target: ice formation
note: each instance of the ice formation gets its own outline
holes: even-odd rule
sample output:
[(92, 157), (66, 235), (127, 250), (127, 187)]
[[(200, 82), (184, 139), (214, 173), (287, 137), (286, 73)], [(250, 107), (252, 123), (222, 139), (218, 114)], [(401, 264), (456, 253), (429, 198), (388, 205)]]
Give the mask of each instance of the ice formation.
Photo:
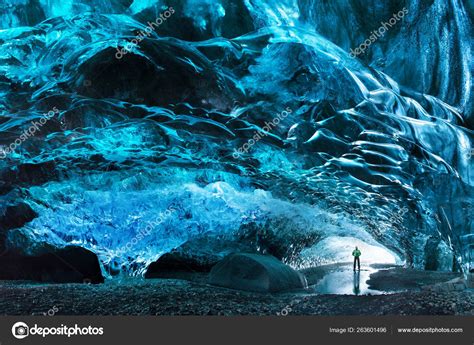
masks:
[[(52, 246), (78, 245), (97, 253), (106, 273), (112, 268), (133, 275), (143, 273), (147, 265), (172, 249), (199, 236), (246, 241), (258, 247), (268, 242), (281, 259), (295, 266), (320, 264), (342, 247), (331, 241), (352, 238), (379, 249), (391, 261), (423, 268), (432, 253), (464, 270), (472, 269), (474, 239), (473, 216), (473, 174), (472, 33), (473, 9), (468, 1), (450, 0), (388, 2), (349, 0), (345, 1), (301, 0), (187, 0), (166, 2), (154, 0), (0, 0), (0, 133), (0, 201), (4, 206), (23, 201), (39, 215), (25, 226), (8, 231), (5, 245), (33, 254)], [(408, 14), (357, 58), (348, 54), (394, 13), (406, 7)], [(16, 140), (55, 107), (59, 112), (20, 143)], [(163, 15), (172, 6), (174, 13)]]

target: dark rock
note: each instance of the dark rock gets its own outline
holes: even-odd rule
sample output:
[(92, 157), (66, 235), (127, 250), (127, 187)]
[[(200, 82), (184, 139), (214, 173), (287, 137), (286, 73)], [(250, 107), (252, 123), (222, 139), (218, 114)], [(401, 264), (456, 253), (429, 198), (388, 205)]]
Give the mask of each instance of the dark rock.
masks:
[(32, 220), (37, 217), (36, 211), (35, 213), (28, 204), (22, 202), (18, 204), (5, 207), (4, 209), (0, 208), (0, 230), (7, 230), (21, 227)]
[(182, 278), (182, 273), (198, 273), (209, 272), (213, 266), (221, 260), (227, 255), (236, 251), (246, 251), (252, 249), (244, 244), (233, 240), (227, 240), (220, 237), (204, 236), (203, 237), (195, 238), (186, 242), (182, 245), (169, 253), (163, 255), (156, 261), (150, 264), (145, 274), (145, 278), (167, 278), (176, 277), (176, 273)]
[(210, 284), (234, 289), (261, 292), (274, 292), (294, 289), (307, 288), (307, 283), (303, 275), (281, 262), (273, 256), (254, 254), (239, 253), (229, 255), (211, 269), (209, 280)]
[(64, 248), (55, 250), (38, 256), (26, 256), (13, 251), (7, 253), (0, 257), (0, 280), (29, 280), (45, 282), (70, 283), (100, 283), (104, 281), (97, 256), (93, 253), (83, 248), (75, 246), (69, 246)]
[(178, 251), (174, 251), (163, 255), (156, 261), (150, 264), (145, 274), (145, 278), (157, 278), (168, 272), (174, 272), (178, 271), (185, 272), (209, 272), (212, 266), (205, 262), (200, 262), (194, 259), (188, 260), (188, 258)]
[(11, 205), (4, 207), (0, 207), (0, 252), (3, 253), (5, 249), (5, 245), (6, 235), (8, 230), (23, 227), (27, 223), (37, 217), (37, 213), (31, 209), (31, 207), (27, 204), (22, 202), (15, 205)]
[(438, 259), (438, 246), (441, 240), (437, 238), (430, 237), (427, 241), (424, 249), (425, 255), (425, 270), (437, 270), (439, 266)]
[(47, 161), (39, 163), (34, 164), (32, 163), (22, 164), (18, 166), (17, 173), (17, 182), (25, 182), (32, 185), (39, 185), (44, 183), (57, 177), (56, 165), (54, 161)]
[(0, 195), (10, 192), (15, 186), (24, 185), (28, 186), (35, 185), (40, 185), (46, 182), (57, 179), (59, 175), (54, 161), (45, 161), (47, 162), (35, 163), (36, 164), (30, 163), (20, 164), (7, 169), (0, 170)]

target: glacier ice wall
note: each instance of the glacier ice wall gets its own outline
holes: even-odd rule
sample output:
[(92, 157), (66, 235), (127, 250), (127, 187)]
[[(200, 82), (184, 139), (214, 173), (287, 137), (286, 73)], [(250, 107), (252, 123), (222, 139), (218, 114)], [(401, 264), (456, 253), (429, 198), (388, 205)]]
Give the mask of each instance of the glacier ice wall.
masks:
[[(174, 1), (78, 0), (0, 0), (0, 117), (0, 207), (25, 201), (39, 216), (24, 226), (6, 232), (6, 245), (32, 255), (50, 246), (80, 245), (96, 253), (107, 271), (111, 268), (140, 275), (148, 264), (173, 249), (200, 236), (248, 242), (259, 250), (258, 234), (264, 233), (266, 249), (296, 267), (320, 263), (322, 259), (312, 254), (333, 236), (352, 237), (387, 249), (405, 264), (424, 268), (433, 248), (454, 259), (463, 270), (472, 268), (473, 229), (472, 88), (472, 8), (468, 2), (449, 0), (384, 2), (352, 0), (213, 1), (201, 0)], [(405, 6), (409, 14), (358, 58), (351, 57), (349, 53), (385, 20)], [(53, 109), (51, 117), (17, 146), (12, 144)], [(149, 26), (172, 6), (173, 12), (158, 25)]]

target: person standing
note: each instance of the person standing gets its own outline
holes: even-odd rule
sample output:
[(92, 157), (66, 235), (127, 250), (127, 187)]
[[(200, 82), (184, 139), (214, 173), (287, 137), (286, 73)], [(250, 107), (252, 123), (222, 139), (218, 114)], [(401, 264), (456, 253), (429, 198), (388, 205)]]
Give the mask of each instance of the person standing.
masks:
[(358, 269), (360, 272), (360, 260), (361, 252), (356, 245), (354, 252), (353, 250), (352, 254), (354, 257), (354, 259), (353, 270), (356, 271), (356, 261), (358, 265)]

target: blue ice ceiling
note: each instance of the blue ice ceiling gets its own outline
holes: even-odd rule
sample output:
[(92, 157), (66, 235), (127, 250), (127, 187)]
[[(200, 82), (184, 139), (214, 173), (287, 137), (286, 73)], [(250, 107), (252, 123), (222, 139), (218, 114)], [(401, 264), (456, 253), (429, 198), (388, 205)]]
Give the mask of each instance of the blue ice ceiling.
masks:
[[(49, 246), (81, 245), (97, 254), (107, 273), (111, 268), (134, 275), (142, 273), (152, 261), (188, 241), (203, 238), (262, 246), (256, 238), (263, 233), (272, 253), (298, 267), (330, 262), (349, 241), (361, 241), (380, 256), (416, 267), (426, 267), (427, 257), (437, 252), (439, 269), (452, 269), (453, 259), (464, 271), (472, 267), (474, 239), (473, 218), (473, 172), (472, 33), (473, 7), (469, 1), (451, 0), (413, 1), (339, 0), (233, 0), (133, 1), (119, 0), (0, 0), (0, 105), (0, 201), (5, 205), (26, 202), (38, 215), (32, 221), (7, 233), (6, 245), (34, 255)], [(403, 7), (408, 13), (355, 59), (348, 54)], [(210, 239), (208, 253), (218, 251)], [(51, 116), (39, 122), (51, 110)]]

